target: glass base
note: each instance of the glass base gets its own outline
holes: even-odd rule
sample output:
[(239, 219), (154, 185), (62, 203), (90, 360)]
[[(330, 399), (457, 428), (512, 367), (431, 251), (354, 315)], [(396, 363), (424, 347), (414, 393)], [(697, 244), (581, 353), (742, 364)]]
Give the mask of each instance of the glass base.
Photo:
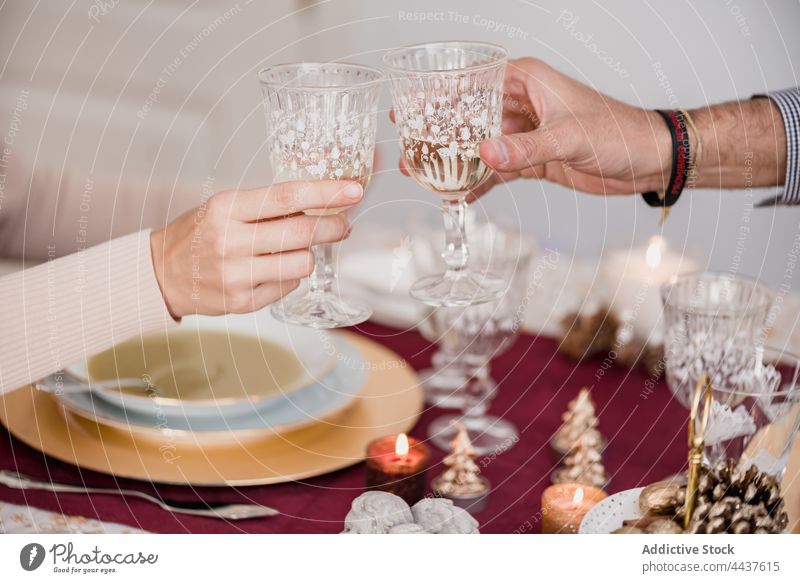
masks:
[(455, 274), (451, 273), (438, 274), (425, 277), (415, 282), (410, 290), (410, 295), (415, 299), (427, 305), (438, 307), (461, 307), (484, 303), (499, 299), (505, 292), (508, 286), (508, 282), (492, 274), (476, 274), (469, 271), (462, 271)]
[(272, 316), (278, 320), (285, 323), (319, 329), (326, 329), (352, 326), (365, 321), (372, 315), (372, 310), (367, 304), (359, 300), (349, 299), (345, 300), (335, 295), (326, 293), (310, 294), (297, 298), (287, 298), (272, 305), (271, 310)]
[(443, 408), (456, 409), (462, 410), (465, 404), (462, 393), (459, 389), (465, 384), (466, 380), (461, 375), (448, 374), (443, 370), (432, 367), (423, 370), (418, 373), (422, 385), (425, 402), (430, 405)]
[(519, 441), (519, 435), (517, 429), (512, 423), (495, 416), (467, 417), (459, 415), (445, 415), (433, 421), (428, 428), (428, 436), (435, 445), (445, 451), (450, 451), (450, 444), (458, 430), (453, 426), (453, 421), (459, 421), (466, 427), (474, 449), (477, 455), (482, 456), (499, 454), (509, 449)]
[[(466, 405), (466, 400), (464, 396), (464, 388), (470, 380), (468, 376), (451, 371), (446, 367), (442, 368), (430, 367), (418, 372), (423, 391), (425, 402), (430, 405), (442, 408), (463, 410)], [(496, 383), (490, 378), (485, 381), (489, 398), (496, 392)]]

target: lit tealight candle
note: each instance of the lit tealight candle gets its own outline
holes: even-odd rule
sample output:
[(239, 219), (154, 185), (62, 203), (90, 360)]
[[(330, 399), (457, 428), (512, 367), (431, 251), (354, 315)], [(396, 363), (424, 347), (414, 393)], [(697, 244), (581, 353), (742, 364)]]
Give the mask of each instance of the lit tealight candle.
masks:
[(659, 235), (653, 235), (645, 248), (637, 247), (612, 251), (603, 261), (603, 271), (612, 309), (621, 319), (631, 324), (637, 337), (654, 344), (660, 343), (662, 339), (659, 324), (662, 311), (660, 292), (661, 285), (675, 275), (696, 270), (696, 263), (690, 258), (670, 251), (664, 239)]
[(374, 440), (367, 447), (366, 474), (367, 488), (371, 490), (380, 490), (390, 492), (404, 499), (411, 506), (425, 496), (426, 472), (430, 456), (429, 448), (425, 444), (402, 433), (396, 436), (387, 436)]
[(543, 492), (541, 504), (542, 534), (576, 534), (583, 518), (588, 511), (596, 504), (608, 496), (603, 490), (592, 486), (581, 484), (557, 484), (549, 487)]

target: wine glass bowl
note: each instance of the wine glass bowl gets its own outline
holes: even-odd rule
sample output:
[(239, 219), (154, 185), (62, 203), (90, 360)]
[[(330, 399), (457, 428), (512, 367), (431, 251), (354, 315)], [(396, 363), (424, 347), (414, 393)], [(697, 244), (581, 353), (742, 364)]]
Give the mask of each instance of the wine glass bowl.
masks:
[(747, 373), (727, 378), (725, 384), (712, 385), (711, 411), (705, 435), (704, 458), (712, 466), (723, 459), (736, 458), (744, 468), (754, 465), (781, 480), (800, 427), (800, 358), (780, 348), (764, 346), (753, 366)]
[[(381, 71), (365, 66), (342, 63), (299, 63), (272, 66), (261, 70), (258, 75), (263, 90), (269, 156), (276, 182), (295, 180), (356, 180), (366, 190), (372, 171), (378, 98), (383, 75)], [(309, 291), (301, 297), (290, 296), (272, 306), (272, 315), (283, 322), (317, 328), (330, 328), (354, 325), (367, 319), (373, 312), (364, 302), (340, 298), (333, 290), (336, 279), (332, 244), (313, 246), (315, 266), (309, 281)], [(305, 210), (306, 215), (318, 216), (343, 212), (345, 207)]]
[(710, 375), (714, 387), (741, 385), (761, 361), (765, 339), (765, 323), (772, 301), (772, 292), (760, 283), (745, 277), (721, 273), (696, 273), (677, 276), (662, 286), (661, 291), (664, 309), (666, 378), (670, 389), (681, 404), (688, 408), (696, 380), (704, 373)]
[(481, 142), (501, 134), (503, 80), (508, 51), (497, 45), (473, 42), (441, 42), (418, 45), (392, 50), (382, 59), (391, 79), (395, 119), (405, 167), (416, 182), (440, 196), (445, 223), (446, 243), (443, 255), (447, 268), (446, 273), (422, 278), (411, 289), (412, 296), (428, 305), (458, 307), (495, 300), (502, 295), (507, 283), (490, 273), (474, 274), (468, 267), (469, 250), (465, 232), (466, 194), (490, 178), (492, 171), (480, 158), (478, 150)]

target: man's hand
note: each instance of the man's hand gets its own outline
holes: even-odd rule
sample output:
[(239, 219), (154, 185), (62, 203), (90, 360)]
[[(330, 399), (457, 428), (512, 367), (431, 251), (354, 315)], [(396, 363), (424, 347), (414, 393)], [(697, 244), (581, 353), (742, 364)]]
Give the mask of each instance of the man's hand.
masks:
[[(533, 58), (510, 60), (506, 70), (502, 136), (483, 142), (480, 146), (481, 159), (496, 171), (489, 180), (470, 194), (472, 198), (482, 195), (496, 184), (520, 178), (544, 179), (581, 191), (597, 194), (628, 194), (665, 190), (670, 177), (672, 161), (672, 145), (669, 131), (663, 119), (654, 111), (628, 105), (603, 94), (557, 71), (543, 62)], [(765, 98), (711, 105), (689, 111), (695, 125), (689, 132), (694, 172), (693, 187), (736, 188), (780, 185), (784, 183), (787, 169), (787, 140), (780, 112), (773, 100)], [(407, 173), (401, 158), (401, 171)]]
[(202, 206), (188, 212), (150, 236), (155, 273), (167, 306), (174, 317), (195, 314), (219, 315), (225, 313), (254, 311), (280, 298), (298, 287), (300, 280), (312, 273), (314, 262), (310, 246), (338, 241), (349, 235), (349, 225), (344, 214), (309, 216), (300, 213), (312, 209), (337, 209), (351, 206), (363, 197), (363, 190), (357, 182), (343, 181), (287, 182), (264, 188), (216, 193)]
[(481, 158), (496, 171), (496, 176), (475, 195), (484, 192), (494, 184), (521, 177), (544, 179), (575, 189), (596, 194), (628, 194), (664, 188), (669, 178), (671, 159), (671, 138), (664, 122), (655, 112), (631, 106), (608, 97), (555, 70), (543, 62), (530, 57), (510, 61), (507, 68), (504, 91), (503, 136), (482, 143), (480, 149)]
[[(598, 194), (626, 194), (664, 190), (670, 177), (673, 145), (666, 124), (656, 112), (628, 105), (602, 94), (558, 72), (539, 60), (524, 58), (509, 62), (505, 79), (504, 136), (485, 141), (480, 148), (481, 158), (496, 171), (495, 175), (474, 194), (479, 195), (498, 183), (521, 177), (545, 179), (577, 190)], [(786, 168), (786, 137), (780, 113), (772, 99), (749, 99), (689, 110), (698, 131), (689, 131), (695, 174), (692, 182), (695, 187), (736, 188), (779, 185), (784, 183)], [(695, 158), (700, 150), (703, 157)]]

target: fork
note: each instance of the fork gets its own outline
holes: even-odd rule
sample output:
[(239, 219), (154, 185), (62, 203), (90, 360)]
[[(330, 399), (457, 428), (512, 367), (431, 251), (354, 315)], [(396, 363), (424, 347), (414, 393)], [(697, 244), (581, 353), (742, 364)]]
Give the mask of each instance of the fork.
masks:
[(13, 471), (0, 470), (0, 483), (9, 487), (23, 490), (30, 489), (66, 493), (98, 494), (139, 497), (155, 504), (167, 511), (174, 513), (230, 520), (240, 520), (274, 516), (281, 513), (277, 510), (270, 507), (254, 504), (211, 503), (202, 501), (192, 502), (169, 501), (135, 490), (86, 487), (67, 484), (54, 483), (36, 480)]

